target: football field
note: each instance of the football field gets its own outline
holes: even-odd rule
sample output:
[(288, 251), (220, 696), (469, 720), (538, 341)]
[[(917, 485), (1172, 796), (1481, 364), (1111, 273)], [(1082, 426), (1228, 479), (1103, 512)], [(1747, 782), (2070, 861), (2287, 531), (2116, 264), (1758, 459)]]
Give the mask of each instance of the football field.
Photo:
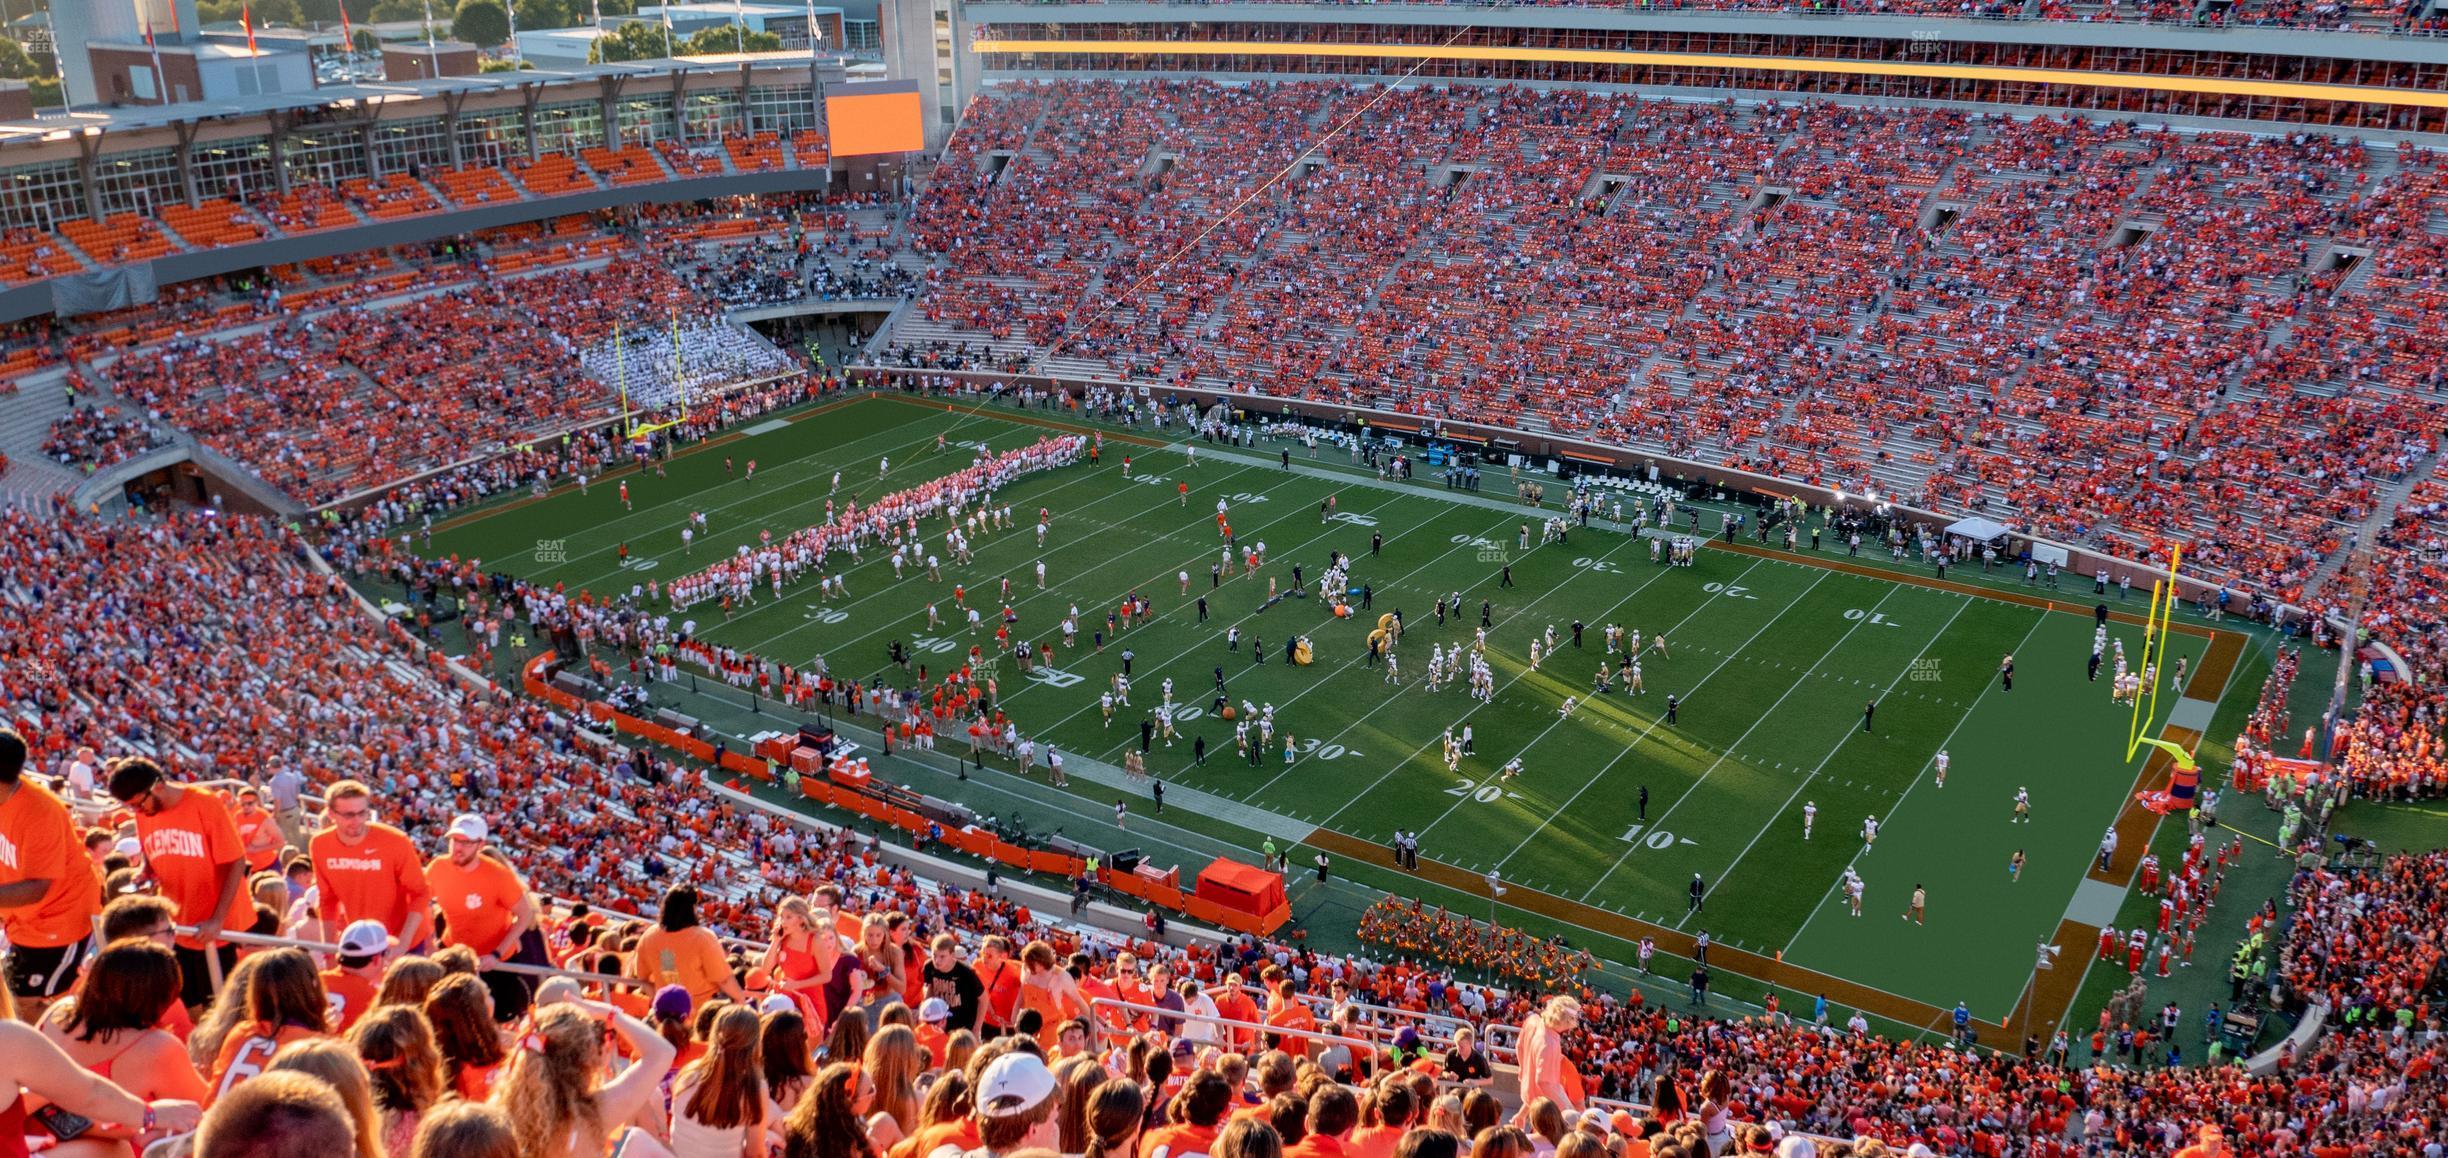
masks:
[[(1536, 545), (1568, 487), (1550, 478), (1546, 511), (1519, 504), (1501, 466), (1475, 495), (1446, 490), (1436, 479), (1381, 483), (1337, 447), (1281, 465), (1279, 444), (1184, 453), (1174, 431), (1108, 434), (1102, 461), (1025, 477), (1000, 494), (1016, 525), (976, 539), (974, 563), (896, 579), (882, 549), (846, 571), (847, 598), (821, 599), (810, 581), (730, 615), (704, 604), (689, 613), (705, 639), (799, 665), (820, 654), (838, 677), (915, 682), (886, 658), (897, 640), (937, 677), (990, 638), (1008, 578), (1018, 639), (1054, 642), (1055, 663), (1024, 673), (1006, 656), (994, 666), (1002, 706), (1026, 733), (1078, 760), (1120, 764), (1170, 679), (1180, 739), (1152, 744), (1147, 767), (1168, 787), (1273, 813), (1333, 855), (1382, 860), (1397, 830), (1417, 834), (1426, 876), (1485, 896), (1484, 873), (1499, 873), (1508, 905), (1626, 940), (1652, 934), (1670, 952), (1704, 929), (1718, 947), (1711, 966), (1826, 981), (1940, 1010), (1964, 1001), (1981, 1021), (2007, 1021), (2035, 980), (2035, 947), (2101, 903), (2090, 871), (2104, 832), (2125, 818), (2142, 766), (2125, 755), (2130, 711), (2085, 676), (2096, 596), (2070, 575), (2061, 591), (1935, 578), (1843, 552), (1712, 546), (1686, 568), (1652, 563), (1651, 538), (1597, 525)], [(839, 403), (674, 457), (665, 480), (626, 471), (635, 509), (623, 510), (614, 481), (490, 507), (439, 528), (429, 550), (600, 596), (689, 573), (741, 545), (824, 521), (827, 499), (868, 499), (967, 467), (976, 447), (1011, 449), (1046, 435), (1046, 413), (880, 398)], [(2159, 718), (2202, 731), (2234, 668), (2234, 637), (2183, 627), (2174, 648), (2193, 672), (2184, 698), (2162, 691)], [(1472, 699), (1462, 679), (1431, 693), (1422, 682), (1431, 648), (1471, 646), (1486, 603), (1493, 701)], [(1609, 623), (1640, 632), (1645, 695), (1592, 694)], [(1219, 669), (1231, 703), (1273, 704), (1279, 735), (1253, 759), (1235, 750), (1232, 725), (1210, 714)], [(1345, 553), (1372, 606), (1342, 620), (1314, 593), (1331, 551)], [(1213, 583), (1219, 498), (1242, 545), (1265, 543), (1266, 566)], [(1369, 662), (1365, 639), (1381, 614), (1400, 612), (1399, 677)], [(1092, 644), (1117, 602), (1133, 591), (1153, 603), (1153, 619)], [(2137, 590), (2109, 628), (2138, 657), (2145, 598)], [(1476, 749), (1449, 772), (1441, 737), (1469, 726)], [(1100, 709), (1129, 651), (1131, 708)], [(1312, 593), (1263, 608), (1270, 579), (1289, 590), (1297, 563)], [(1836, 886), (1848, 865), (1867, 883), (1859, 917)], [(953, 605), (956, 582), (987, 621), (973, 637)], [(701, 510), (709, 527), (684, 554), (680, 527)], [(1109, 811), (1113, 790), (1074, 780), (1074, 791)], [(1928, 892), (1926, 924), (1904, 918), (1914, 888)], [(1287, 663), (1287, 641), (1309, 638), (1315, 662)], [(1057, 625), (1077, 606), (1078, 643), (1063, 647)], [(1552, 629), (1557, 645), (1532, 669), (1529, 646)], [(1433, 604), (1458, 592), (1463, 612), (1438, 623)], [(2068, 996), (2088, 946), (2068, 945)], [(931, 550), (943, 554), (941, 518), (922, 525)], [(2017, 790), (2029, 791), (2031, 822), (2013, 822)], [(1052, 511), (1046, 546), (1032, 532), (1039, 507)], [(1932, 765), (1941, 749), (1952, 758), (1942, 787)]]

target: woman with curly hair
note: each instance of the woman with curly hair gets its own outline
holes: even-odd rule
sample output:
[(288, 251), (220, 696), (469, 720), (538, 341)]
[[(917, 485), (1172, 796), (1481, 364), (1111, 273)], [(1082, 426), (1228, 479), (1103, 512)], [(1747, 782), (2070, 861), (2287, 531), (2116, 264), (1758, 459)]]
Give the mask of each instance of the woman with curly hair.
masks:
[[(519, 1038), (489, 1098), (511, 1118), (523, 1158), (596, 1158), (609, 1152), (622, 1127), (650, 1108), (660, 1113), (660, 1084), (676, 1051), (650, 1026), (600, 1001), (567, 1001), (536, 1011), (530, 1028)], [(623, 1037), (634, 1058), (609, 1080), (603, 1080), (606, 1024)]]

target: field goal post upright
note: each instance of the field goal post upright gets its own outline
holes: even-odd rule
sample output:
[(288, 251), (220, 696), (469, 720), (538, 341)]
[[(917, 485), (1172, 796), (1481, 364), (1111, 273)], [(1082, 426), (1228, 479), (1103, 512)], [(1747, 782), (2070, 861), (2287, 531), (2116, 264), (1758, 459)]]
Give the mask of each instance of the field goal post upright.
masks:
[(2141, 670), (2149, 674), (2144, 686), (2135, 693), (2126, 753), (2129, 761), (2146, 746), (2165, 752), (2173, 762), (2170, 784), (2165, 790), (2146, 790), (2142, 795), (2145, 804), (2159, 811), (2192, 808), (2198, 792), (2199, 770), (2192, 752), (2179, 743), (2147, 734), (2158, 721), (2157, 698), (2160, 684), (2165, 675), (2163, 658), (2168, 645), (2173, 615), (2182, 598), (2178, 578), (2183, 546), (2179, 544), (2170, 548), (2165, 578), (2153, 582), (2150, 610), (2145, 622), (2145, 637), (2140, 659)]

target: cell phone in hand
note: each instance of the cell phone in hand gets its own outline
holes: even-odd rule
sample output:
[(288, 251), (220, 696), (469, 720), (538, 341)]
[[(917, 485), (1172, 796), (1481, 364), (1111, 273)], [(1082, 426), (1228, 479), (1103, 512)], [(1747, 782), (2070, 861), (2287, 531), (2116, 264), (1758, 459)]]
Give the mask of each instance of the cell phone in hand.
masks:
[(55, 1104), (48, 1104), (33, 1112), (30, 1116), (34, 1122), (40, 1125), (56, 1139), (63, 1143), (77, 1139), (93, 1128), (94, 1122), (90, 1119), (65, 1109)]

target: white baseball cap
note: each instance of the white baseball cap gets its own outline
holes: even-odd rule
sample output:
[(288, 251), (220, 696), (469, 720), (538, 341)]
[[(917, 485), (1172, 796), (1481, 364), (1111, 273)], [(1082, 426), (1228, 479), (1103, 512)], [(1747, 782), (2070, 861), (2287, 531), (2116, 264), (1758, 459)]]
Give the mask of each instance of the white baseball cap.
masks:
[(485, 841), (488, 836), (488, 826), (483, 817), (475, 814), (460, 814), (452, 820), (447, 830), (447, 836), (479, 842)]
[(941, 997), (929, 997), (922, 1002), (918, 1012), (919, 1019), (923, 1022), (935, 1022), (948, 1021), (951, 1015), (951, 1007)]
[(974, 1103), (982, 1117), (1009, 1117), (1027, 1113), (1042, 1104), (1056, 1092), (1056, 1081), (1042, 1060), (1031, 1054), (1014, 1052), (999, 1058), (989, 1064), (981, 1076)]
[(395, 942), (381, 922), (370, 919), (351, 922), (344, 930), (338, 942), (340, 956), (349, 957), (369, 957), (378, 956), (390, 950)]

